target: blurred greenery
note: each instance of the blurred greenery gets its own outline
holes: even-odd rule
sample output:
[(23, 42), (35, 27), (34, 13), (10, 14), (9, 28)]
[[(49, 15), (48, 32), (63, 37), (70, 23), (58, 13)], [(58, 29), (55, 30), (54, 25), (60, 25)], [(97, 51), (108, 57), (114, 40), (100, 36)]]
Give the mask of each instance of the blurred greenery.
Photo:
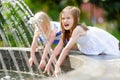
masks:
[[(29, 19), (31, 16), (30, 12), (25, 9), (26, 7), (25, 5), (22, 5), (23, 4), (22, 2), (12, 4), (14, 3), (10, 2), (4, 2), (2, 5), (1, 11), (0, 14), (0, 46), (4, 46), (2, 45), (9, 47), (7, 46), (11, 47), (10, 46), (14, 47), (18, 46), (16, 47), (26, 47), (30, 46), (31, 41), (32, 43), (32, 38), (30, 29), (27, 28), (29, 28), (27, 24), (26, 23)], [(21, 3), (21, 5), (23, 6), (20, 6)]]
[(67, 5), (76, 5), (80, 6), (76, 3), (82, 2), (82, 0), (77, 0), (79, 1), (73, 0), (24, 0), (26, 3), (30, 8), (34, 14), (39, 11), (41, 10), (47, 12), (45, 13), (49, 13), (48, 14), (51, 18), (53, 20), (58, 21), (59, 19), (59, 14), (62, 9)]
[[(41, 10), (42, 10), (48, 13), (48, 15), (53, 19), (51, 20), (59, 21), (59, 14), (62, 9), (66, 6), (68, 5), (72, 5), (80, 7), (80, 6), (83, 1), (84, 0), (24, 0), (28, 6), (29, 6), (33, 13), (35, 13)], [(105, 17), (107, 21), (107, 25), (109, 29), (110, 24), (109, 26), (108, 23), (109, 25), (112, 21), (113, 24), (115, 24), (115, 30), (109, 31), (110, 32), (120, 40), (119, 38), (120, 36), (120, 0), (113, 0), (115, 1), (109, 0), (89, 0), (89, 3), (90, 1), (93, 5), (94, 4), (99, 7), (103, 8), (105, 11)], [(95, 25), (91, 23), (88, 19), (86, 15), (87, 14), (81, 13), (81, 22), (85, 22), (88, 25)], [(100, 26), (107, 26), (103, 24), (103, 25)]]
[(115, 27), (117, 28), (111, 32), (114, 36), (116, 36), (120, 41), (120, 0), (113, 0), (115, 1), (109, 0), (90, 0), (91, 2), (91, 3), (95, 4), (95, 5), (103, 8), (106, 12), (106, 14), (105, 15), (108, 22), (108, 23), (110, 22), (114, 22), (118, 25), (114, 26)]
[[(89, 0), (89, 2), (97, 6), (102, 8), (103, 10), (104, 8), (105, 13), (105, 17), (107, 21), (107, 22), (101, 24), (97, 24), (94, 26), (99, 26), (103, 28), (105, 27), (105, 29), (116, 37), (120, 40), (120, 0), (113, 0), (115, 1), (109, 0)], [(28, 6), (30, 9), (34, 14), (39, 11), (41, 11), (41, 10), (45, 12), (50, 16), (53, 21), (59, 21), (59, 13), (60, 13), (62, 9), (68, 5), (72, 5), (76, 6), (80, 8), (80, 7), (83, 2), (83, 0), (23, 0)], [(21, 24), (17, 24), (18, 26), (21, 25), (26, 26), (22, 20), (21, 17), (23, 15), (27, 17), (28, 20), (30, 18), (26, 16), (27, 13), (22, 13), (22, 15), (20, 15), (17, 13), (17, 9), (20, 7), (17, 8), (17, 6), (15, 10), (13, 9), (15, 11), (9, 11), (15, 15), (13, 16), (17, 16), (18, 23), (22, 23)], [(80, 22), (84, 22), (88, 25), (94, 25), (88, 18), (86, 13), (81, 12), (80, 17), (81, 15), (80, 20)], [(25, 27), (23, 27), (25, 31), (25, 34), (27, 34), (28, 39), (31, 44), (32, 39), (29, 34), (30, 33), (26, 31)], [(3, 44), (1, 36), (0, 37), (0, 46), (1, 46), (5, 45)], [(2, 20), (1, 11), (0, 14), (0, 22), (5, 25)], [(13, 34), (9, 34), (11, 41), (14, 41), (11, 36)], [(23, 41), (21, 43), (25, 44), (26, 41), (21, 40)], [(16, 44), (14, 42), (10, 42), (15, 46)], [(9, 20), (10, 20), (9, 17), (11, 16), (7, 15)], [(0, 23), (0, 29), (2, 25)], [(23, 39), (22, 37), (19, 38)], [(21, 34), (20, 34), (21, 36), (23, 35)], [(113, 27), (110, 26), (112, 25)]]

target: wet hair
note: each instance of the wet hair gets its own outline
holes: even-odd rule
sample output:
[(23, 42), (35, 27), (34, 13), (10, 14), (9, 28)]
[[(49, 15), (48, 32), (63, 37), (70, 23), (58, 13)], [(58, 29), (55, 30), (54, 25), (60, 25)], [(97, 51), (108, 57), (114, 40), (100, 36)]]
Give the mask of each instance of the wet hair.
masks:
[[(60, 22), (62, 29), (62, 38), (64, 43), (67, 43), (65, 42), (69, 40), (71, 36), (73, 31), (79, 23), (80, 21), (80, 9), (78, 7), (72, 6), (68, 6), (66, 7), (61, 11), (60, 16)], [(69, 11), (69, 12), (73, 17), (73, 22), (74, 20), (72, 28), (69, 30), (65, 30), (63, 25), (62, 24), (62, 13), (67, 12), (65, 11)], [(81, 27), (85, 30), (87, 30), (87, 27), (85, 25), (81, 25)]]

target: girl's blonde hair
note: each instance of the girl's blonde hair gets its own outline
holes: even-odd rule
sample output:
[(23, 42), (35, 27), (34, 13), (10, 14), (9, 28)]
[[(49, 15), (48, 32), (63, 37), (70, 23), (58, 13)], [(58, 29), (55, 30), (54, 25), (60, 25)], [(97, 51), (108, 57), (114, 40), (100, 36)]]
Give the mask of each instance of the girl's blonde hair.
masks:
[(34, 15), (35, 16), (30, 19), (31, 21), (30, 22), (34, 24), (35, 23), (40, 23), (38, 25), (42, 28), (44, 27), (42, 26), (41, 25), (41, 24), (45, 25), (46, 29), (47, 32), (43, 32), (47, 34), (47, 36), (48, 36), (51, 30), (51, 22), (50, 24), (51, 19), (49, 17), (45, 12), (41, 11), (39, 12), (38, 12)]
[[(80, 21), (80, 9), (78, 7), (72, 6), (68, 6), (64, 8), (60, 14), (60, 22), (62, 29), (62, 38), (65, 44), (67, 39), (67, 42), (69, 40), (71, 36), (73, 31), (79, 23)], [(67, 11), (68, 11), (69, 11), (69, 12), (73, 17), (73, 22), (74, 20), (72, 28), (69, 30), (65, 30), (63, 25), (62, 24), (62, 20), (61, 22), (62, 18), (62, 14)], [(87, 27), (83, 25), (80, 25), (84, 28), (83, 29), (87, 30)]]

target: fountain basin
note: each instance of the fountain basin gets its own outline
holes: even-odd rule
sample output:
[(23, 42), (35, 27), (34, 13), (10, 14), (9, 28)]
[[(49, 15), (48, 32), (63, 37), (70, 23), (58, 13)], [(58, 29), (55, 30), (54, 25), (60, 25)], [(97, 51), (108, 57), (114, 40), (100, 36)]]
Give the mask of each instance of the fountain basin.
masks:
[(104, 55), (94, 56), (80, 55), (79, 51), (70, 51), (69, 58), (71, 66), (71, 68), (75, 69), (74, 70), (58, 75), (58, 77), (50, 77), (42, 79), (43, 80), (120, 80), (120, 56), (110, 56)]
[[(0, 47), (0, 53), (4, 63), (4, 65), (2, 64), (2, 60), (0, 60), (0, 72), (1, 70), (0, 74), (2, 74), (0, 77), (2, 78), (6, 77), (5, 71), (6, 73), (7, 71), (7, 76), (14, 74), (17, 74), (16, 76), (18, 75), (19, 77), (19, 74), (16, 73), (19, 73), (24, 75), (28, 75), (26, 76), (28, 77), (32, 76), (28, 74), (30, 74), (34, 75), (36, 77), (43, 78), (47, 77), (46, 74), (44, 75), (41, 70), (38, 69), (38, 63), (37, 65), (33, 65), (31, 68), (29, 65), (28, 60), (30, 56), (30, 48), (20, 47)], [(73, 70), (73, 68), (71, 66), (69, 56), (67, 56), (67, 57), (62, 65), (62, 70), (63, 72), (67, 72)], [(37, 49), (36, 52), (35, 57), (37, 58), (37, 62), (39, 63), (41, 58), (41, 55), (38, 53), (42, 53), (43, 50), (41, 50)], [(34, 79), (38, 80), (38, 78), (37, 79), (35, 78), (32, 79), (34, 80)], [(15, 66), (18, 65), (18, 67)], [(32, 72), (30, 71), (31, 69), (32, 71)], [(6, 66), (5, 68), (3, 67)]]
[[(47, 77), (41, 76), (43, 77), (39, 80), (81, 80), (79, 79), (84, 80), (120, 80), (120, 57), (110, 56), (103, 55), (97, 56), (90, 56), (82, 55), (78, 52), (80, 51), (71, 50), (69, 54), (63, 62), (61, 68), (64, 73), (59, 75), (58, 74), (58, 78), (54, 77)], [(28, 73), (29, 73), (29, 69), (28, 68), (25, 64), (26, 63), (24, 59), (25, 56), (21, 57), (23, 58), (19, 57), (23, 55), (20, 55), (20, 54), (24, 52), (24, 54), (28, 54), (26, 55), (29, 59), (30, 49), (31, 48), (25, 48), (9, 47), (11, 48), (7, 47), (3, 48), (4, 47), (0, 48), (0, 52), (2, 55), (4, 60), (6, 60), (5, 64), (7, 65), (7, 69), (9, 70), (13, 69), (11, 70), (16, 70), (14, 65), (11, 66), (10, 64), (13, 64), (13, 62), (10, 62), (9, 66), (7, 60), (9, 56), (9, 61), (10, 61), (10, 52), (8, 51), (12, 51), (14, 55), (15, 53), (16, 60), (18, 60), (18, 64), (20, 68), (20, 72), (21, 71)], [(35, 74), (39, 75), (39, 72), (36, 70), (38, 70), (36, 66), (32, 66), (34, 73)], [(36, 54), (38, 61), (40, 61), (40, 55), (38, 54)], [(4, 67), (0, 66), (0, 70), (1, 69)], [(36, 53), (38, 53), (38, 50), (36, 50)], [(37, 78), (36, 80), (38, 80)]]

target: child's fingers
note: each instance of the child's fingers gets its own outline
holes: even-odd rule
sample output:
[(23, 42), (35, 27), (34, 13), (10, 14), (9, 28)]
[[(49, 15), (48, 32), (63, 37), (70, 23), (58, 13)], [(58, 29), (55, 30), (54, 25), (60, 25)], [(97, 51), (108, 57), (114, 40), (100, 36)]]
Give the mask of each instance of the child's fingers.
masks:
[(46, 74), (50, 76), (50, 70), (46, 70), (46, 68), (43, 73), (48, 73)]

